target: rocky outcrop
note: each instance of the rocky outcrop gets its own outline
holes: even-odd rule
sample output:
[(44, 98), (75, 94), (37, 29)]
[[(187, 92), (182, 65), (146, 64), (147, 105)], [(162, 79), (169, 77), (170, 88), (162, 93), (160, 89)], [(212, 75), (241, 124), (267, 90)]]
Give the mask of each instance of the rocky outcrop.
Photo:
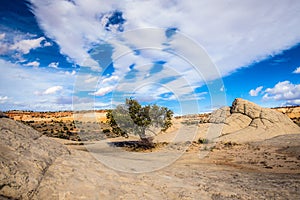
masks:
[(209, 123), (225, 123), (227, 118), (231, 115), (230, 111), (230, 107), (225, 106), (221, 108), (214, 111), (210, 116), (208, 120)]
[(7, 114), (6, 116), (1, 110), (0, 112), (0, 118), (8, 118)]
[(290, 118), (292, 119), (295, 118), (300, 118), (300, 106), (295, 106), (293, 107), (283, 107), (273, 108), (271, 109), (276, 110), (286, 115)]
[(0, 172), (1, 170), (0, 179), (0, 198), (6, 197), (16, 199), (30, 199), (33, 195), (38, 187), (46, 171), (56, 158), (64, 154), (68, 154), (68, 150), (62, 145), (56, 142), (51, 139), (41, 135), (40, 133), (31, 128), (13, 120), (5, 118), (0, 118)]
[[(260, 136), (262, 140), (269, 136), (274, 136), (287, 133), (300, 133), (300, 129), (290, 118), (283, 114), (275, 110), (267, 108), (263, 108), (253, 103), (243, 99), (237, 98), (233, 102), (231, 107), (224, 107), (217, 110), (212, 113), (209, 119), (209, 123), (213, 123), (224, 124), (221, 136), (222, 135), (234, 134), (237, 138), (244, 137), (246, 141), (248, 136), (248, 138), (254, 137), (254, 139), (259, 139)], [(245, 133), (248, 135), (245, 138)]]
[(274, 110), (267, 108), (263, 108), (253, 103), (246, 100), (240, 99), (235, 99), (235, 100), (232, 105), (231, 109), (231, 113), (233, 114), (235, 113), (244, 115), (248, 117), (251, 121), (249, 125), (250, 126), (257, 128), (269, 129), (275, 127), (273, 126), (278, 126), (284, 129), (285, 127), (287, 130), (292, 129), (298, 129), (297, 125), (292, 122), (287, 116), (275, 110)]

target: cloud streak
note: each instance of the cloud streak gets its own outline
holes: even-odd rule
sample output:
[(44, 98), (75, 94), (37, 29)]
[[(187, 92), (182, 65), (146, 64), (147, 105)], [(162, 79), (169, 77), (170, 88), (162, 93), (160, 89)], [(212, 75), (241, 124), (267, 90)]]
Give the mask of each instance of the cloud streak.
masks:
[(61, 86), (54, 86), (52, 87), (51, 87), (45, 90), (42, 94), (46, 95), (53, 94), (57, 93), (57, 92), (62, 90), (64, 88)]
[(34, 62), (30, 62), (26, 64), (23, 65), (26, 66), (39, 67), (40, 65), (40, 63), (36, 61), (32, 61)]

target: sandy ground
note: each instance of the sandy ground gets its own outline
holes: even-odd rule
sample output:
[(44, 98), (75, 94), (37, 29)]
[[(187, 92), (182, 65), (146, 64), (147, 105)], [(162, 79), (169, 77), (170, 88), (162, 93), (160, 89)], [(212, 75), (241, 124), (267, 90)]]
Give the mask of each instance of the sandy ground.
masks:
[[(243, 143), (228, 143), (221, 142), (208, 146), (192, 142), (194, 138), (205, 134), (204, 128), (200, 130), (195, 126), (185, 126), (181, 127), (175, 126), (174, 130), (158, 136), (156, 140), (162, 142), (173, 141), (169, 144), (152, 152), (129, 152), (119, 147), (113, 147), (112, 143), (119, 140), (115, 139), (87, 143), (86, 145), (66, 145), (70, 150), (71, 154), (60, 157), (50, 166), (33, 198), (35, 199), (298, 199), (300, 195), (300, 148), (299, 144), (300, 134), (295, 134), (279, 136), (262, 141)], [(54, 139), (62, 143), (67, 143), (67, 141)], [(180, 130), (180, 136), (175, 132)], [(133, 137), (127, 140), (137, 139)]]

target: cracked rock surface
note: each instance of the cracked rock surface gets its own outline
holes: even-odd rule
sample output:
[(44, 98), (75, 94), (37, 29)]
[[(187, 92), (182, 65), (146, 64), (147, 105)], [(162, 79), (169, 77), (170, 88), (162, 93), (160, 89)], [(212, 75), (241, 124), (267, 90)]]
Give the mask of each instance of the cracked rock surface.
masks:
[(40, 133), (29, 127), (20, 123), (7, 118), (0, 118), (0, 172), (1, 170), (0, 179), (0, 197), (2, 198), (9, 197), (15, 199), (29, 199), (33, 196), (49, 166), (53, 163), (56, 158), (64, 154), (68, 154), (68, 150), (62, 145), (56, 142), (51, 139), (41, 135)]
[(279, 135), (285, 134), (298, 133), (300, 132), (300, 128), (287, 116), (275, 110), (267, 108), (263, 108), (257, 105), (256, 104), (240, 98), (236, 98), (233, 103), (231, 107), (223, 107), (213, 112), (208, 121), (210, 123), (223, 124), (222, 136), (222, 140), (228, 140), (240, 142), (253, 141), (258, 140), (262, 140)]

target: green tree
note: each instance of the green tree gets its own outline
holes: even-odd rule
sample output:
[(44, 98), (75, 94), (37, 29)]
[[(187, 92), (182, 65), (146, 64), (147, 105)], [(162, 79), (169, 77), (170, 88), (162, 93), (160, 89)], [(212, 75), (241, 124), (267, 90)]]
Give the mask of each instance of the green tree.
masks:
[(118, 135), (128, 137), (128, 134), (134, 134), (139, 135), (142, 141), (146, 142), (151, 143), (153, 138), (149, 133), (149, 131), (152, 135), (156, 135), (158, 131), (165, 131), (172, 126), (172, 121), (173, 112), (169, 109), (165, 107), (161, 107), (156, 105), (151, 105), (141, 106), (137, 100), (131, 99), (126, 99), (125, 104), (119, 105), (113, 110), (109, 110), (107, 114), (107, 121), (112, 128), (112, 132)]

